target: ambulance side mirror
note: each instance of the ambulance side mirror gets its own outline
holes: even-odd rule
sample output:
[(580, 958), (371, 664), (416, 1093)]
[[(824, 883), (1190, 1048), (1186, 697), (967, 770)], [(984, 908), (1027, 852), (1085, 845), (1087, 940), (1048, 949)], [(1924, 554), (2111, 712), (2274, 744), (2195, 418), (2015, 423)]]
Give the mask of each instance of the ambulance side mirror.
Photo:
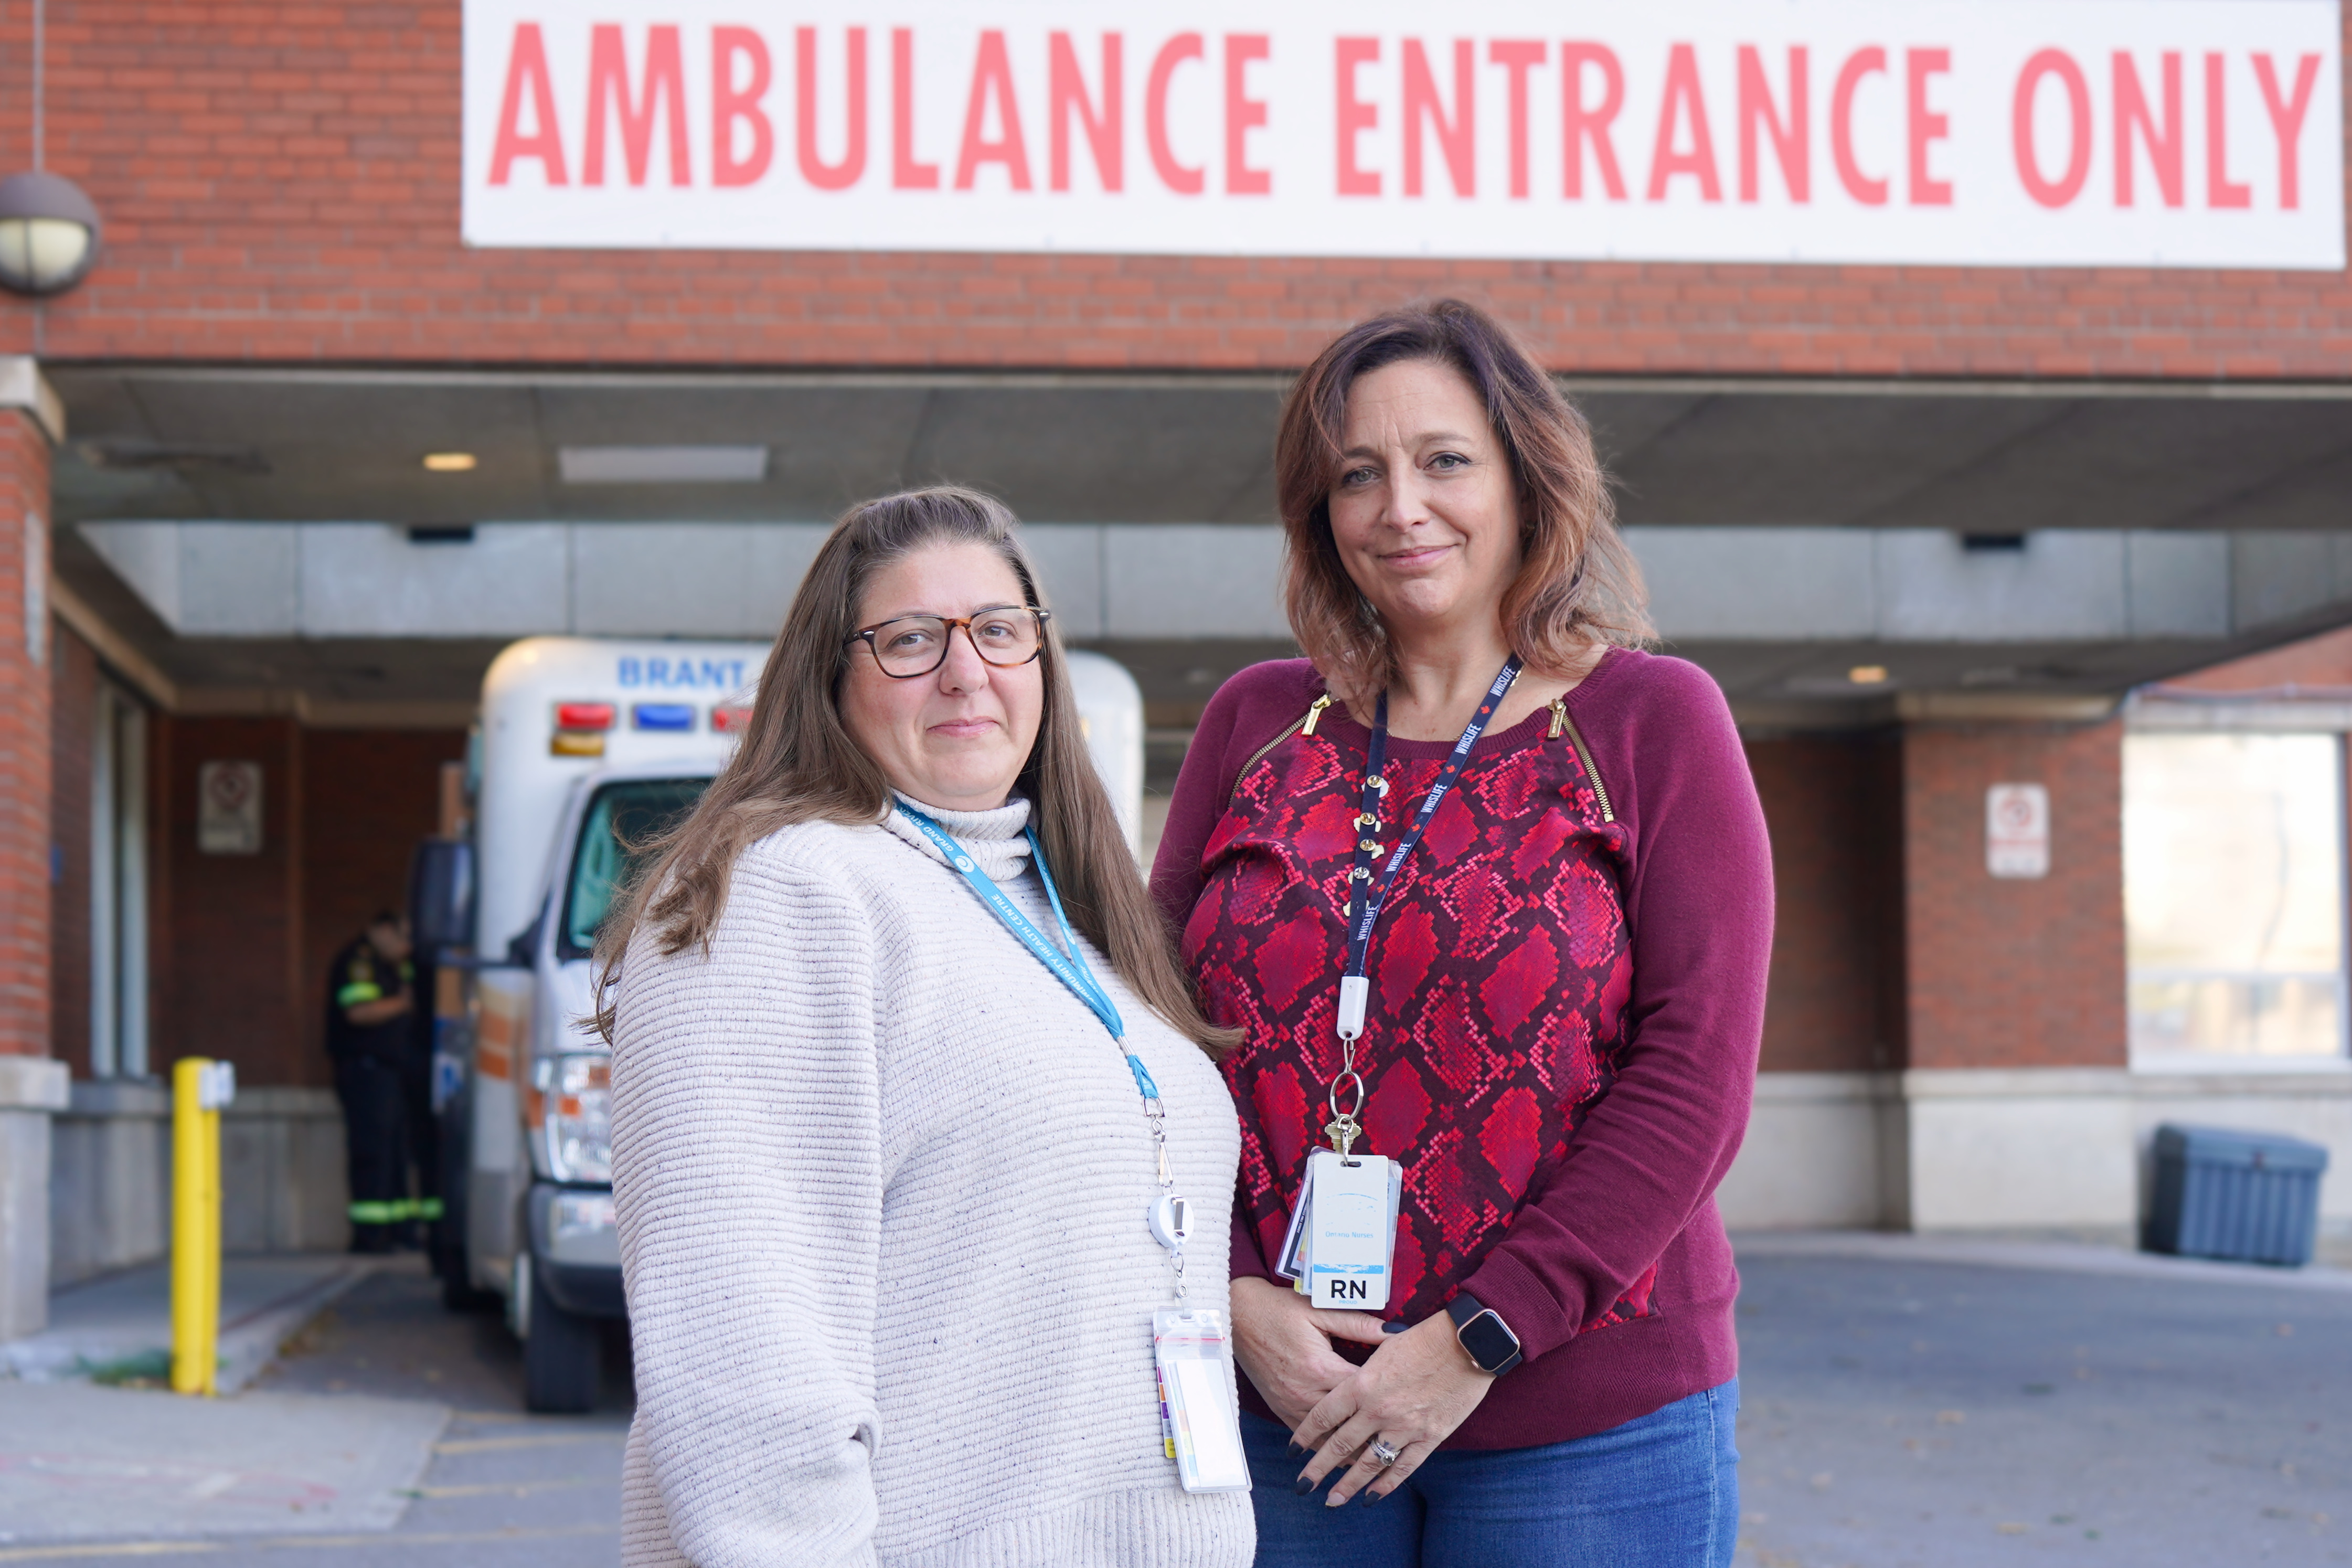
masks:
[(541, 939), (547, 916), (547, 907), (544, 904), (529, 926), (510, 938), (503, 967), (528, 969), (534, 968)]
[(414, 944), (420, 953), (437, 957), (445, 949), (469, 947), (473, 942), (475, 885), (473, 845), (468, 841), (434, 838), (421, 841), (411, 864), (409, 907)]

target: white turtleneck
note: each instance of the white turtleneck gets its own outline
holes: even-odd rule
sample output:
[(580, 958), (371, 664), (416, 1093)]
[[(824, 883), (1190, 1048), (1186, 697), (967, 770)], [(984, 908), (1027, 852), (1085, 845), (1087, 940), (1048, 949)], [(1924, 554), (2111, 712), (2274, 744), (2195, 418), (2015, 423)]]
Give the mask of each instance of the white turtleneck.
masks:
[[(1144, 1220), (1156, 1188), (1150, 1137), (1123, 1053), (1091, 1011), (1001, 924), (915, 825), (896, 810), (878, 825), (798, 824), (745, 852), (709, 946), (664, 958), (640, 939), (623, 966), (614, 1068), (614, 1177), (639, 1392), (626, 1462), (624, 1552), (630, 1568), (816, 1568), (835, 1563), (1242, 1566), (1255, 1552), (1247, 1497), (1183, 1494), (1160, 1445), (1150, 1314), (1171, 1299), (1171, 1272)], [(1231, 1101), (1213, 1063), (1129, 993), (1107, 957), (1079, 942), (1167, 1102), (1169, 1146), (1179, 1186), (1199, 1207), (1187, 1276), (1192, 1304), (1223, 1308), (1237, 1138)], [(983, 812), (923, 809), (1045, 932), (1056, 930), (1024, 838), (1027, 800)]]
[(982, 871), (1003, 886), (1020, 881), (1030, 869), (1030, 845), (1026, 835), (1032, 805), (1024, 797), (1012, 796), (1002, 807), (982, 811), (959, 811), (933, 806), (894, 789), (894, 807), (881, 824), (889, 833), (944, 866), (946, 858), (899, 808), (909, 807), (920, 811), (970, 852)]

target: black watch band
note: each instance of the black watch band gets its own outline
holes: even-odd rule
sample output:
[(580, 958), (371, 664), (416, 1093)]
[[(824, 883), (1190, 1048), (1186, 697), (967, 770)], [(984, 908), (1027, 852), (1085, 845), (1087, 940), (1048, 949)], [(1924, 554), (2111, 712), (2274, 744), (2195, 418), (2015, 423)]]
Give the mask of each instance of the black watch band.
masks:
[(1519, 1341), (1497, 1313), (1465, 1291), (1454, 1295), (1445, 1305), (1458, 1341), (1478, 1368), (1498, 1377), (1518, 1366), (1523, 1358)]

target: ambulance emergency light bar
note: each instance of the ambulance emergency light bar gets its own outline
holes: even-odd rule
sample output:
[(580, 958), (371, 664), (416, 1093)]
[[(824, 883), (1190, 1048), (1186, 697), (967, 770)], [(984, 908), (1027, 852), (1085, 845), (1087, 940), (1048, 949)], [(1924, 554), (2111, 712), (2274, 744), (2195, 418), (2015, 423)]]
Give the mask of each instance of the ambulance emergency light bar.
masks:
[(633, 728), (642, 731), (690, 732), (696, 727), (697, 710), (693, 705), (682, 703), (636, 703), (632, 709)]
[(615, 715), (614, 704), (596, 702), (568, 702), (556, 704), (555, 723), (557, 729), (579, 731), (605, 731), (613, 727)]
[[(551, 755), (573, 758), (601, 758), (606, 753), (605, 735), (618, 725), (618, 705), (607, 702), (574, 701), (554, 704), (554, 727), (550, 744)], [(698, 727), (697, 706), (686, 703), (643, 702), (630, 706), (630, 727), (640, 732), (692, 733)], [(709, 726), (711, 733), (738, 734), (748, 727), (751, 710), (749, 706), (717, 705), (709, 708)]]

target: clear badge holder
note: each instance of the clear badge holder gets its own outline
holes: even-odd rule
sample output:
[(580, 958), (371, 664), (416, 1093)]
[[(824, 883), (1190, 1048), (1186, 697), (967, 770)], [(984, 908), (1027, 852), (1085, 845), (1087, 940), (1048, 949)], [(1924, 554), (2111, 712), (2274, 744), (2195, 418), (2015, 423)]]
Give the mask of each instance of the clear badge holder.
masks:
[(1229, 1331), (1221, 1312), (1170, 1307), (1154, 1313), (1155, 1362), (1160, 1389), (1163, 1449), (1178, 1465), (1180, 1483), (1186, 1492), (1248, 1491), (1251, 1481), (1241, 1437)]
[(1389, 1306), (1402, 1180), (1400, 1163), (1381, 1156), (1360, 1155), (1349, 1160), (1330, 1150), (1314, 1150), (1275, 1271), (1318, 1308), (1381, 1312)]

